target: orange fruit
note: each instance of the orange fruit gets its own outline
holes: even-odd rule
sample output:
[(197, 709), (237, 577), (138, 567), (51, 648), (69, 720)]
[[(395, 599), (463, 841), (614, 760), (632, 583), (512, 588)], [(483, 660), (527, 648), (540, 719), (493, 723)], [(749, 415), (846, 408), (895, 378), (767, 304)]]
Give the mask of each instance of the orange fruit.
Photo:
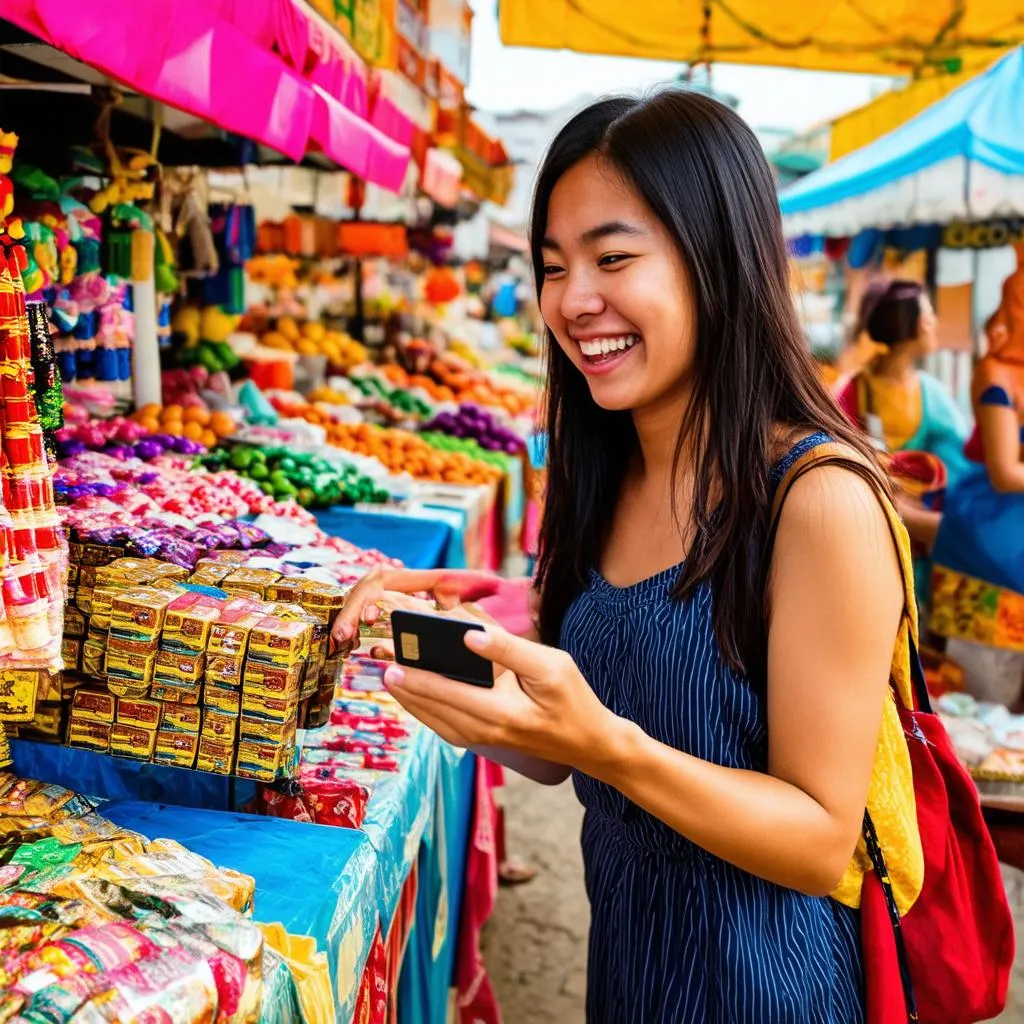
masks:
[(204, 428), (200, 424), (193, 422), (188, 422), (183, 425), (183, 436), (193, 441), (200, 441), (202, 437)]
[(202, 444), (208, 448), (214, 448), (218, 442), (218, 435), (211, 429), (207, 428), (203, 430), (200, 440)]
[(184, 436), (184, 431), (183, 424), (178, 420), (170, 420), (163, 423), (161, 427), (161, 432), (176, 437)]
[(221, 411), (216, 411), (211, 415), (209, 426), (218, 437), (227, 437), (234, 433), (236, 426), (234, 419), (228, 413)]
[(140, 418), (138, 421), (149, 433), (155, 434), (161, 432), (161, 424), (159, 420), (154, 417), (148, 416)]
[(184, 410), (183, 419), (184, 423), (197, 423), (203, 427), (209, 426), (211, 419), (211, 414), (207, 409), (197, 406), (191, 406)]
[(164, 420), (175, 420), (182, 421), (184, 410), (180, 404), (172, 404), (165, 406), (160, 417)]

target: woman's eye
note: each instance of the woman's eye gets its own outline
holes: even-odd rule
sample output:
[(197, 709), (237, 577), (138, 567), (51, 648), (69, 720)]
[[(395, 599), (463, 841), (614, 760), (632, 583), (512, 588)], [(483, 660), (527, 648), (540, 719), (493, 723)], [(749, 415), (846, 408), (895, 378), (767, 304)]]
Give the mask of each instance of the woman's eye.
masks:
[(598, 265), (602, 267), (614, 266), (619, 264), (632, 258), (629, 254), (609, 254), (599, 258)]
[(545, 277), (551, 277), (563, 272), (563, 268), (554, 264), (545, 264), (543, 267), (543, 273)]

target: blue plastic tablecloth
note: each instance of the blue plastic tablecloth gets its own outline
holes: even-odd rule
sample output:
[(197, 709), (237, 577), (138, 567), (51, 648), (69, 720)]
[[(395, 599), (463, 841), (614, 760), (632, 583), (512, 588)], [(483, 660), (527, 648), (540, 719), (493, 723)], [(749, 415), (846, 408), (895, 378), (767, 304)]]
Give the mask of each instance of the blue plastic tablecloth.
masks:
[(352, 1020), (358, 990), (378, 921), (375, 894), (376, 858), (367, 838), (358, 831), (223, 811), (213, 811), (122, 799), (103, 805), (102, 814), (116, 823), (147, 836), (173, 839), (216, 864), (252, 876), (256, 881), (255, 919), (270, 923), (279, 922), (292, 934), (312, 935), (329, 957), (338, 1010), (337, 1020), (346, 1024)]
[(11, 748), (15, 766), (20, 775), (63, 786), (91, 797), (173, 803), (177, 806), (217, 810), (234, 810), (251, 800), (255, 791), (254, 783), (221, 775), (118, 758), (82, 749), (22, 740), (11, 740)]
[(451, 748), (442, 748), (438, 774), (438, 805), (441, 812), (435, 816), (434, 826), (424, 837), (419, 856), (419, 883), (416, 908), (399, 982), (399, 1019), (405, 1024), (430, 1024), (448, 1019), (449, 990), (454, 980), (464, 888), (474, 806), (476, 757), (453, 758)]
[(453, 545), (458, 546), (459, 539), (453, 537), (452, 525), (438, 519), (406, 514), (368, 512), (340, 506), (316, 512), (317, 524), (328, 535), (337, 536), (364, 549), (376, 549), (393, 558), (399, 559), (409, 568), (424, 569), (448, 567), (449, 550)]

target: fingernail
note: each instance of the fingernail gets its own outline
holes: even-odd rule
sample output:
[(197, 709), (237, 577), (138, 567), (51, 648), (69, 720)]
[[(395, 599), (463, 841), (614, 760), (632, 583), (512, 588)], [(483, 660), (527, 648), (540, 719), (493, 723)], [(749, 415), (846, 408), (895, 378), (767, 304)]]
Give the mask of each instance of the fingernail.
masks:
[(468, 630), (465, 635), (465, 642), (466, 646), (474, 649), (480, 650), (487, 646), (488, 638), (486, 631), (480, 630), (473, 630)]
[(396, 685), (400, 685), (404, 679), (405, 672), (400, 667), (392, 665), (387, 668), (384, 674), (383, 679), (385, 687)]

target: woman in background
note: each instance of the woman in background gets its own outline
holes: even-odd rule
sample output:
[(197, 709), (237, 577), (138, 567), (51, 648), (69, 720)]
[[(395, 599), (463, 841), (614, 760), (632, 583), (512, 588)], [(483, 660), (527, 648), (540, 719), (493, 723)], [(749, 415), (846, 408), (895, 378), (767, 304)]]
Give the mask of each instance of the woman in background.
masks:
[(868, 434), (877, 447), (891, 455), (889, 470), (900, 489), (895, 502), (915, 545), (915, 577), (918, 599), (926, 599), (932, 566), (928, 557), (935, 542), (941, 520), (941, 500), (944, 487), (958, 482), (970, 467), (964, 452), (969, 426), (943, 384), (937, 378), (919, 368), (919, 362), (936, 349), (937, 318), (921, 285), (911, 281), (882, 279), (870, 285), (861, 301), (858, 336), (866, 336), (879, 352), (870, 364), (847, 381), (836, 397), (849, 418)]
[[(977, 426), (966, 450), (975, 467), (949, 489), (934, 551), (936, 569), (932, 630), (944, 636), (977, 643), (1005, 652), (1024, 652), (1024, 246), (1017, 251), (1021, 266), (1004, 284), (1001, 306), (986, 326), (990, 351), (976, 366), (972, 382), (972, 394)], [(1020, 664), (1013, 670), (1019, 680)]]

